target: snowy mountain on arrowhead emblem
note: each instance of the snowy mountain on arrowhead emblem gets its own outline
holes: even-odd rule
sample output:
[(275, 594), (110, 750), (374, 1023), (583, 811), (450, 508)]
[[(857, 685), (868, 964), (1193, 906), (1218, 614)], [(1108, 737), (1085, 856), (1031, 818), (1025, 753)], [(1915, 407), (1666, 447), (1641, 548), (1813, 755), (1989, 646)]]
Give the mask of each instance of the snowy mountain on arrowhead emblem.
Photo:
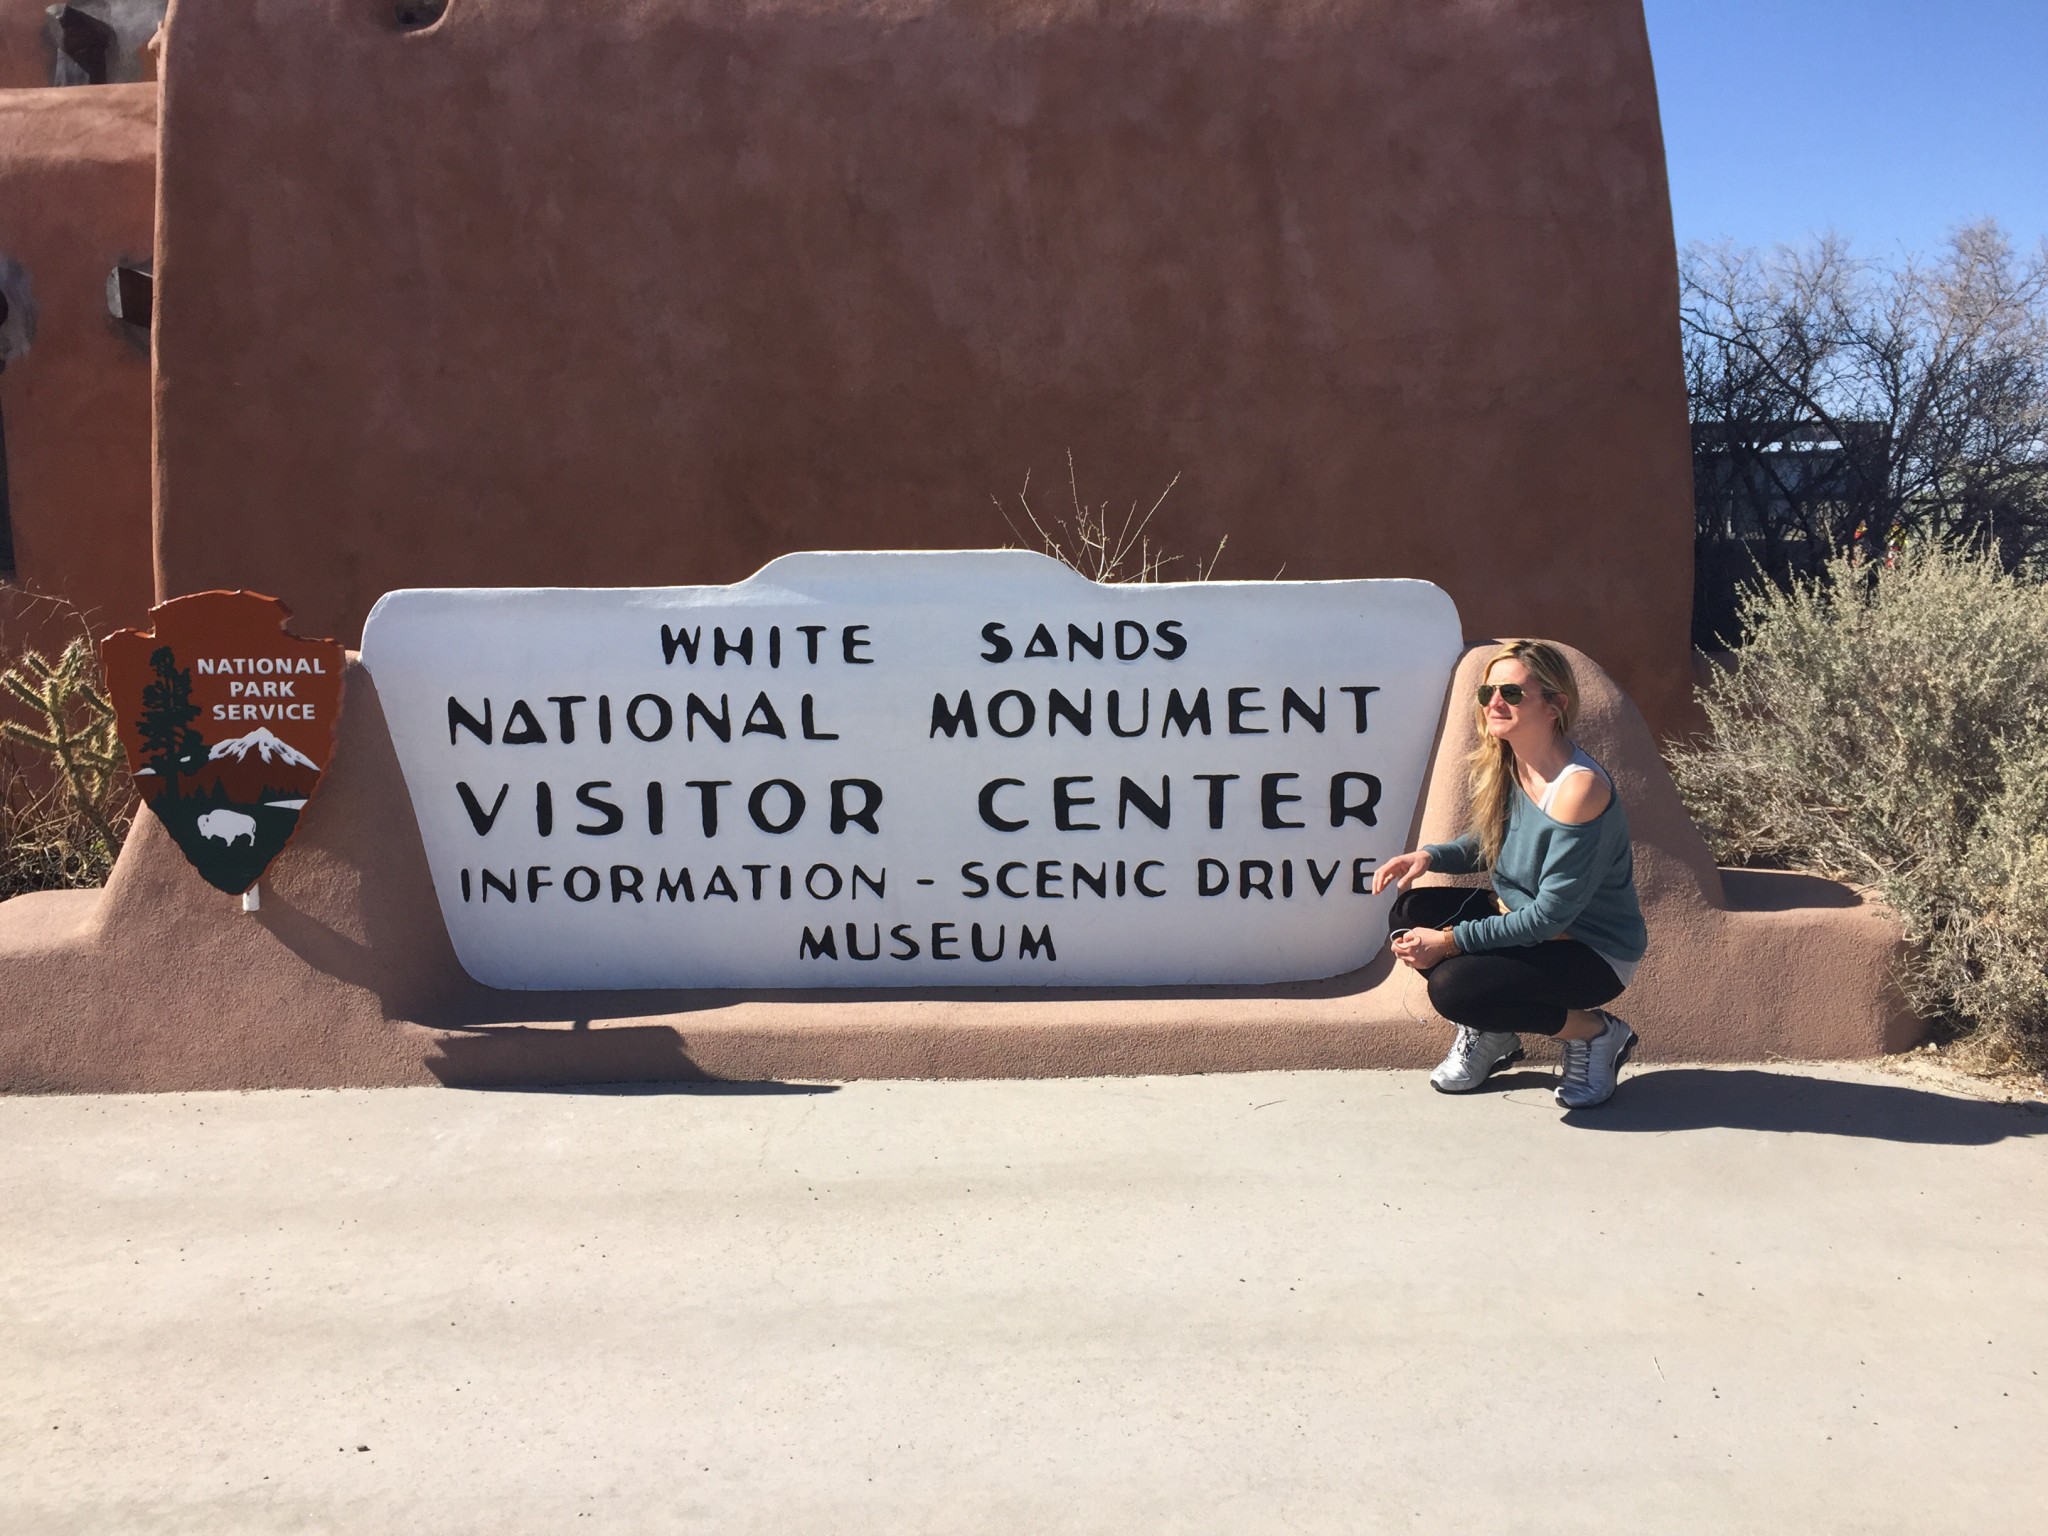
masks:
[(263, 726), (242, 736), (209, 745), (206, 764), (193, 776), (193, 792), (204, 793), (218, 784), (228, 801), (243, 804), (307, 798), (318, 780), (321, 766)]

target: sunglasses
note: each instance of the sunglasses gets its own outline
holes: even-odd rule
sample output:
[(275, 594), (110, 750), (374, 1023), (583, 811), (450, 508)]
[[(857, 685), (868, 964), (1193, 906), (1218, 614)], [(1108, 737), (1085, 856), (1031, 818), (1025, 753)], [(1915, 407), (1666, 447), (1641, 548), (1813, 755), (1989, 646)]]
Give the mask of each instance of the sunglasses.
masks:
[(1482, 708), (1489, 705), (1496, 692), (1509, 707), (1518, 707), (1523, 704), (1531, 690), (1520, 684), (1509, 683), (1500, 685), (1480, 684), (1477, 690), (1478, 703)]

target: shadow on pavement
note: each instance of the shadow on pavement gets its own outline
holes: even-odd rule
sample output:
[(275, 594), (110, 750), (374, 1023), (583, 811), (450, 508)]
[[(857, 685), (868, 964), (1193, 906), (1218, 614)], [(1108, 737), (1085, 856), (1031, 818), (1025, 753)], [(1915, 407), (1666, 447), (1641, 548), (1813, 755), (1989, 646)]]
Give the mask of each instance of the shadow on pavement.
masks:
[(1759, 1070), (1678, 1068), (1625, 1076), (1616, 1098), (1598, 1109), (1566, 1112), (1564, 1122), (1579, 1128), (1611, 1132), (1663, 1132), (1716, 1128), (1837, 1135), (1927, 1145), (1980, 1146), (2010, 1138), (2048, 1135), (2048, 1105), (2031, 1102), (1995, 1102), (1949, 1095), (1912, 1086), (1838, 1080)]

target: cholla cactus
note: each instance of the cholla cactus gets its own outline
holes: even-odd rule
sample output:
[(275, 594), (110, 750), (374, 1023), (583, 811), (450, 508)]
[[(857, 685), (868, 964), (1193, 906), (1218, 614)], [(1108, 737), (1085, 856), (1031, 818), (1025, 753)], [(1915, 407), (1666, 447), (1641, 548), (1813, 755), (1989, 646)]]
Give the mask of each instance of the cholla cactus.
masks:
[(93, 647), (84, 638), (73, 640), (53, 663), (36, 651), (25, 652), (16, 667), (0, 674), (0, 691), (35, 714), (35, 725), (0, 718), (0, 737), (44, 752), (57, 767), (79, 811), (109, 858), (117, 850), (119, 839), (108, 816), (108, 806), (124, 763), (113, 707), (106, 697)]

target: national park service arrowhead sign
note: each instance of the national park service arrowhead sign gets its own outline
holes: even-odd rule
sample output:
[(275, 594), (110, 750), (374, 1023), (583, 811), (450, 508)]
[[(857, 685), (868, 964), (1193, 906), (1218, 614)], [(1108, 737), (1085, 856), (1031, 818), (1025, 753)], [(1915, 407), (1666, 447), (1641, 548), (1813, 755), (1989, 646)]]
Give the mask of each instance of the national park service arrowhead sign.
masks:
[(102, 643), (102, 658), (121, 737), (140, 795), (208, 883), (232, 895), (249, 890), (288, 843), (332, 753), (343, 685), (344, 648), (334, 640), (301, 638), (284, 632), (289, 610), (276, 598), (240, 591), (215, 591), (177, 598), (151, 609), (152, 630), (115, 632)]

